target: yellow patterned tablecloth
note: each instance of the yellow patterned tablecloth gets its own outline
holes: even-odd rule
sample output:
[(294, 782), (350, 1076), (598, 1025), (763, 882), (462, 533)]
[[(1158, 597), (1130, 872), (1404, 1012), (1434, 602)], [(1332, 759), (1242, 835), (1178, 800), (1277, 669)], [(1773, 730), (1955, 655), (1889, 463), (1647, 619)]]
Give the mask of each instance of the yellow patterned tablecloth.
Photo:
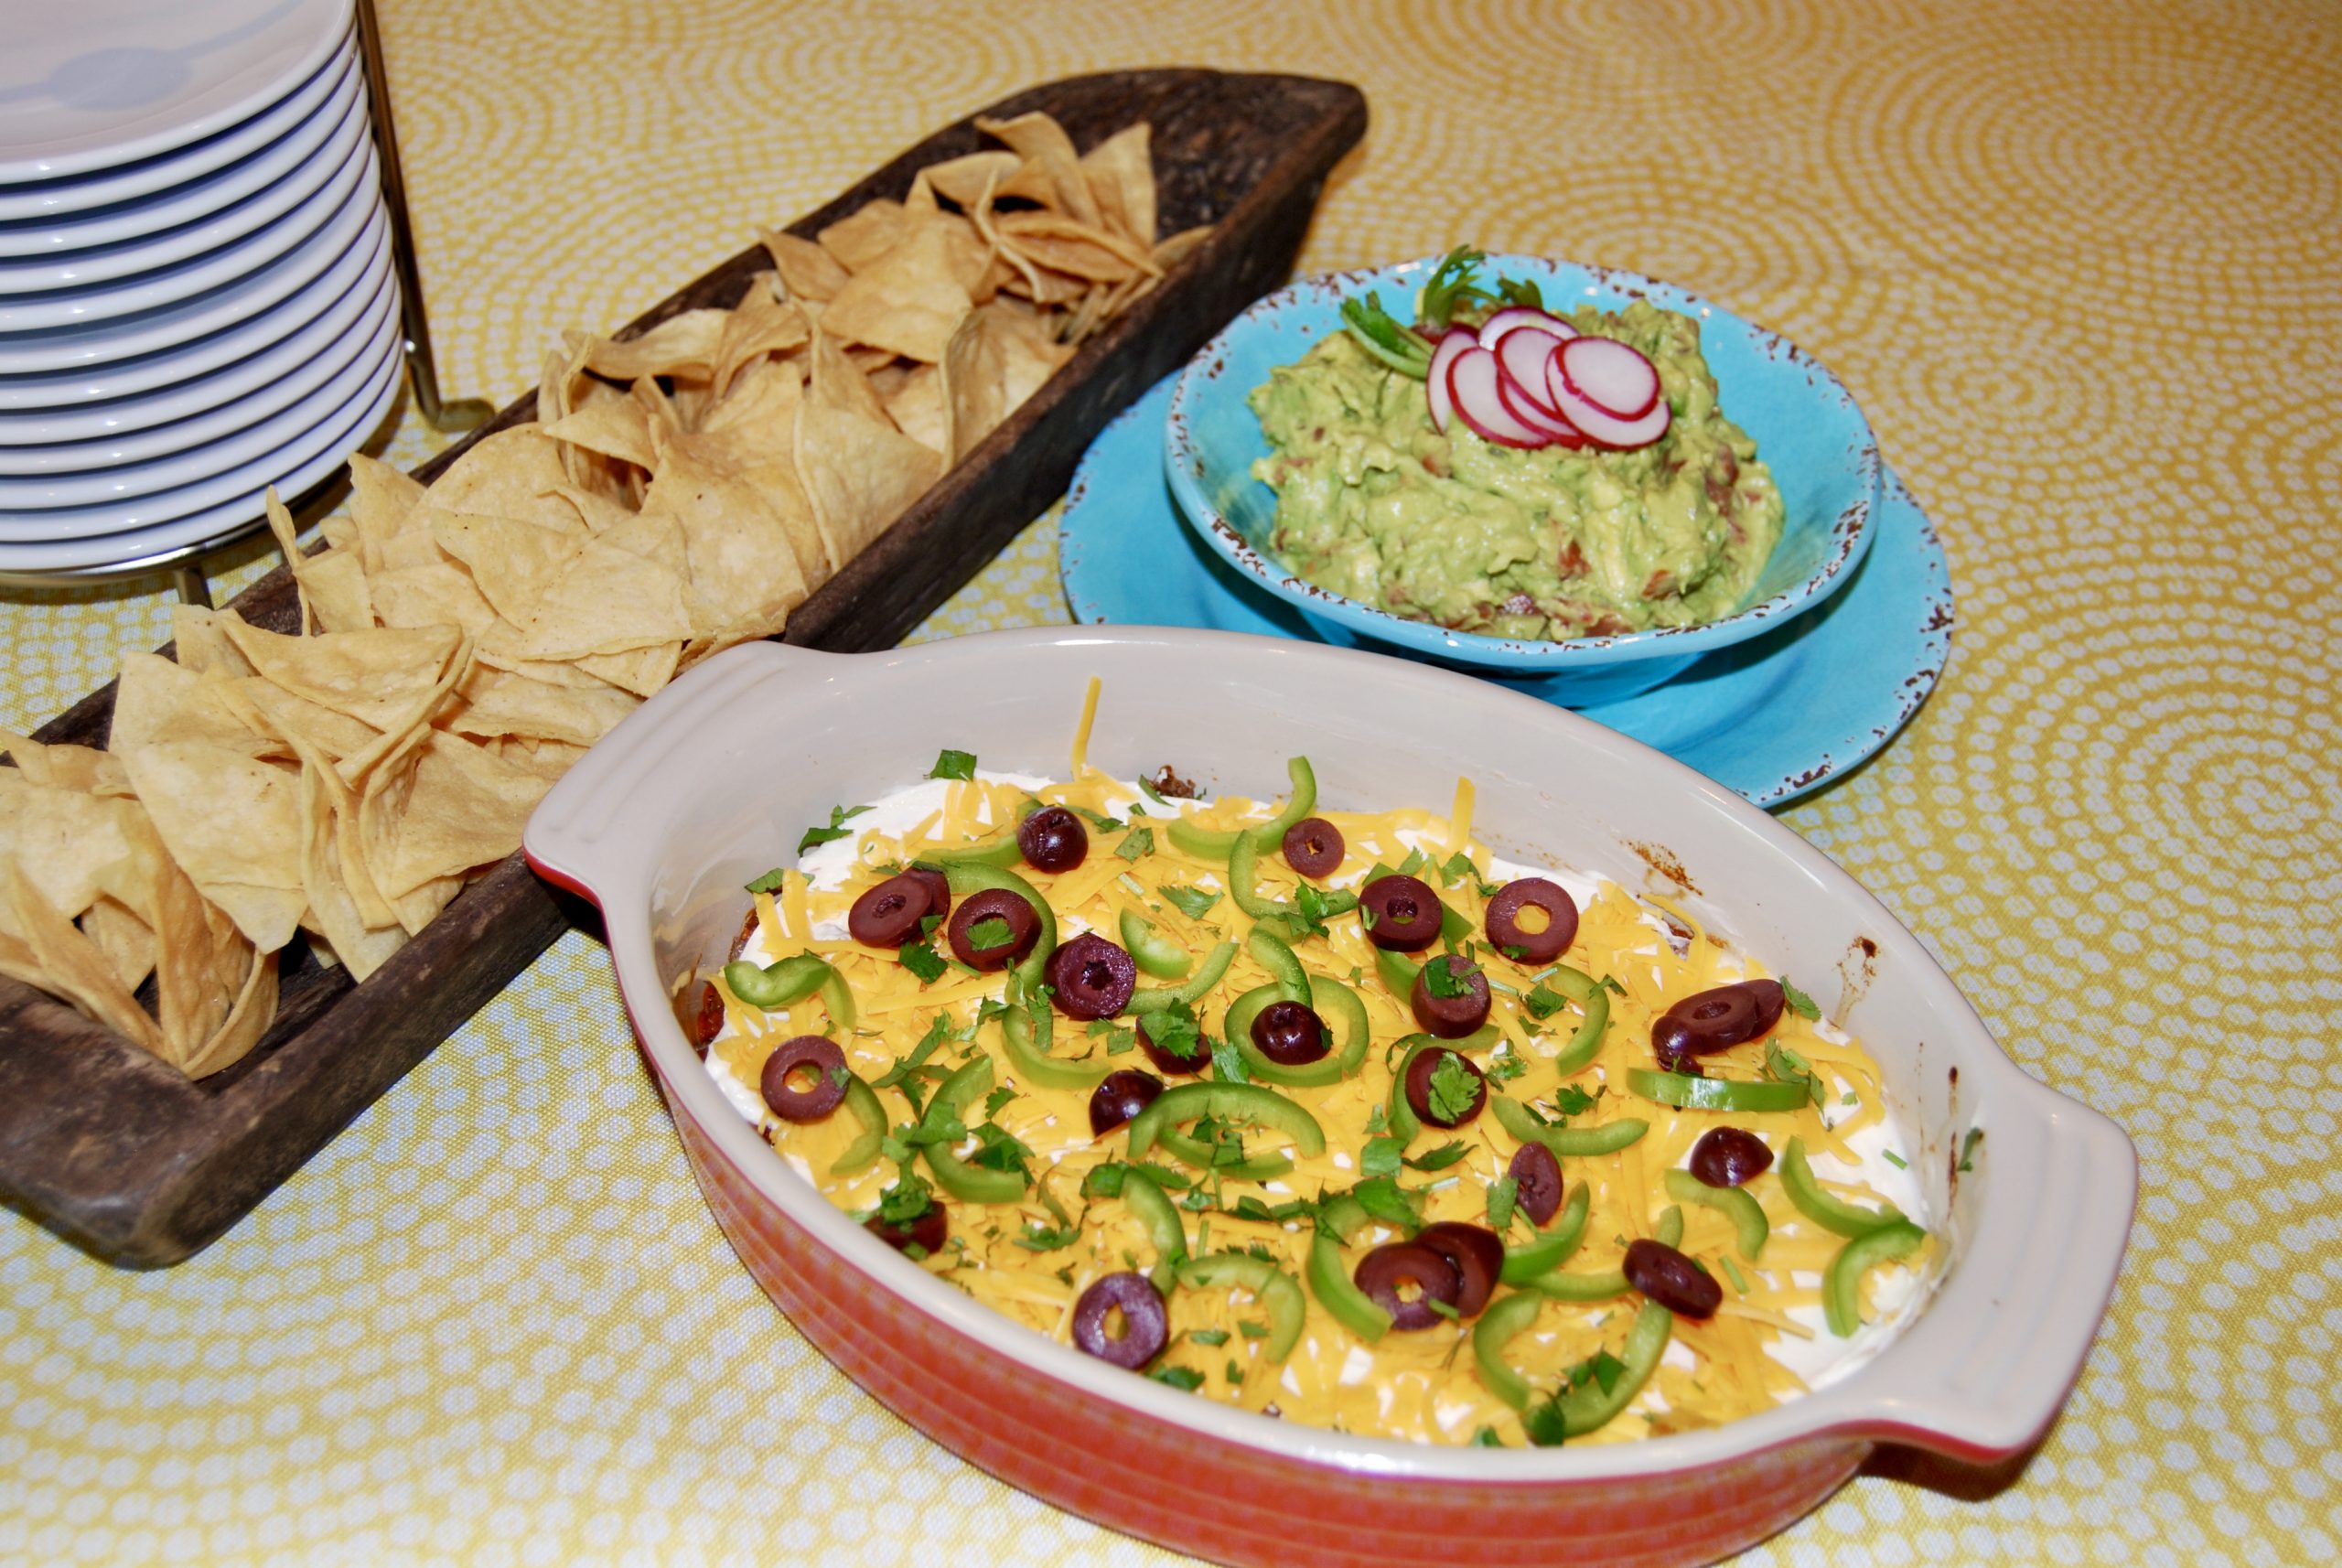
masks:
[[(1304, 261), (1326, 268), (1437, 251), (1456, 239), (1622, 265), (1681, 282), (1789, 334), (1844, 376), (1948, 544), (1961, 611), (1954, 660), (1934, 700), (1878, 760), (1784, 813), (1928, 940), (2025, 1069), (2123, 1122), (2145, 1165), (2133, 1249), (2105, 1329), (2061, 1423), (2010, 1487), (1968, 1500), (1871, 1475), (1749, 1561), (1783, 1563), (2303, 1563), (2336, 1556), (2342, 1467), (2332, 1375), (2341, 1326), (2341, 852), (2336, 543), (2342, 513), (2342, 21), (2332, 4), (1928, 4), (1924, 0), (1143, 5), (381, 0), (430, 305), (449, 389), (509, 398), (565, 324), (612, 325), (946, 121), (1022, 85), (1074, 71), (1164, 62), (1302, 70), (1359, 82), (1374, 128), (1327, 192)], [(706, 1213), (628, 1037), (601, 950), (571, 935), (216, 1247), (167, 1273), (118, 1273), (14, 1217), (0, 1217), (0, 1560), (30, 1563), (1155, 1563), (1174, 1560), (1015, 1494), (912, 1432), (825, 1364), (754, 1289)], [(166, 635), (162, 585), (0, 597), (7, 655), (0, 722), (28, 728)], [(1044, 520), (923, 627), (922, 637), (1066, 618)], [(410, 414), (387, 450), (410, 464), (435, 445)], [(248, 548), (218, 568), (231, 588), (266, 564)]]

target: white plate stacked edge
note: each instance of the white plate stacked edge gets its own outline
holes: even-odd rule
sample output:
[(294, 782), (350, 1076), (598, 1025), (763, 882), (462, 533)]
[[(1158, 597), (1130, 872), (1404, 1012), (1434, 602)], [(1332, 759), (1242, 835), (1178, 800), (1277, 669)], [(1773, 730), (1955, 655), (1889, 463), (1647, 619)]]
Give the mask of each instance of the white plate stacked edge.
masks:
[(0, 70), (0, 580), (147, 569), (263, 525), (262, 497), (272, 486), (289, 500), (332, 477), (396, 399), (405, 344), (350, 0), (76, 0), (14, 27)]

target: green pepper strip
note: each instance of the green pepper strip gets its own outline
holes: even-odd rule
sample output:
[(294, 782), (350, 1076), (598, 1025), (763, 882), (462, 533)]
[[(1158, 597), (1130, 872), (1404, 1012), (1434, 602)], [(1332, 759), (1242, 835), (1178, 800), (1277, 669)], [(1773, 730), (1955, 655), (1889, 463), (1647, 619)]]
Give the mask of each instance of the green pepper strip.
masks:
[(1434, 1036), (1423, 1033), (1404, 1036), (1402, 1042), (1406, 1047), (1395, 1069), (1387, 1102), (1386, 1119), (1390, 1135), (1397, 1139), (1403, 1147), (1422, 1133), (1422, 1124), (1405, 1091), (1408, 1071), (1416, 1057), (1423, 1051), (1444, 1043)]
[[(1018, 1201), (1026, 1191), (1026, 1179), (1015, 1171), (996, 1171), (969, 1164), (940, 1142), (926, 1145), (925, 1155), (940, 1184), (954, 1197), (973, 1203), (1007, 1203)], [(994, 1078), (991, 1057), (979, 1055), (955, 1071), (935, 1092), (922, 1120), (923, 1126), (933, 1127), (962, 1117), (966, 1106), (989, 1091)]]
[(1489, 1103), (1499, 1123), (1520, 1142), (1542, 1144), (1558, 1157), (1598, 1155), (1616, 1153), (1640, 1140), (1649, 1132), (1649, 1123), (1641, 1119), (1625, 1118), (1583, 1129), (1550, 1126), (1537, 1122), (1526, 1108), (1508, 1097), (1491, 1093)]
[(1013, 975), (1008, 987), (1007, 1012), (1002, 1021), (1004, 1041), (1012, 1069), (1020, 1079), (1032, 1085), (1078, 1091), (1090, 1091), (1113, 1069), (1108, 1062), (1077, 1063), (1054, 1058), (1047, 1054), (1053, 1040), (1053, 1014), (1045, 998), (1037, 993), (1026, 994)]
[(1623, 1348), (1623, 1369), (1606, 1393), (1595, 1380), (1559, 1396), (1557, 1402), (1565, 1438), (1582, 1437), (1600, 1429), (1627, 1408), (1655, 1370), (1671, 1337), (1673, 1315), (1657, 1302), (1647, 1302), (1639, 1310)]
[(1267, 970), (1284, 999), (1305, 1002), (1309, 994), (1309, 975), (1300, 960), (1286, 942), (1274, 934), (1256, 927), (1247, 937), (1246, 948), (1256, 961)]
[(1228, 857), (1230, 890), (1233, 900), (1242, 911), (1257, 919), (1277, 918), (1291, 913), (1291, 907), (1280, 900), (1262, 896), (1257, 889), (1257, 861), (1259, 847), (1250, 834), (1238, 832)]
[(1273, 1003), (1286, 999), (1278, 984), (1264, 985), (1244, 993), (1230, 1005), (1224, 1021), (1225, 1031), (1252, 1079), (1294, 1087), (1323, 1087), (1350, 1077), (1362, 1065), (1370, 1038), (1370, 1026), (1361, 1002), (1347, 986), (1325, 977), (1310, 976), (1310, 1004), (1330, 1030), (1338, 1017), (1343, 1032), (1339, 1049), (1316, 1061), (1297, 1066), (1277, 1063), (1262, 1053), (1251, 1038), (1250, 1029), (1258, 1013)]
[(1769, 1235), (1769, 1223), (1758, 1201), (1743, 1187), (1712, 1187), (1686, 1169), (1673, 1168), (1665, 1173), (1665, 1186), (1669, 1196), (1681, 1203), (1697, 1204), (1723, 1214), (1735, 1226), (1736, 1249), (1746, 1261), (1756, 1262)]
[(1583, 1242), (1589, 1217), (1590, 1193), (1587, 1184), (1582, 1181), (1573, 1187), (1554, 1225), (1532, 1242), (1507, 1248), (1499, 1281), (1519, 1285), (1552, 1272), (1573, 1256)]
[(1590, 976), (1562, 965), (1548, 977), (1561, 992), (1583, 1009), (1583, 1020), (1554, 1062), (1557, 1076), (1564, 1079), (1587, 1067), (1600, 1051), (1609, 1015), (1608, 991)]
[(1246, 1254), (1220, 1252), (1191, 1260), (1176, 1270), (1179, 1283), (1189, 1288), (1241, 1288), (1251, 1291), (1268, 1309), (1271, 1331), (1262, 1344), (1262, 1353), (1272, 1361), (1283, 1361), (1296, 1345), (1305, 1321), (1306, 1299), (1300, 1285), (1292, 1276), (1267, 1261)]
[(1853, 1240), (1899, 1223), (1907, 1223), (1907, 1218), (1892, 1203), (1875, 1210), (1840, 1199), (1823, 1189), (1810, 1166), (1801, 1136), (1790, 1139), (1780, 1164), (1782, 1184), (1793, 1204), (1806, 1217), (1826, 1230)]
[[(1555, 1271), (1522, 1282), (1530, 1288), (1557, 1299), (1581, 1302), (1605, 1300), (1627, 1294), (1631, 1288), (1621, 1268), (1595, 1273), (1576, 1274)], [(1683, 1221), (1681, 1208), (1672, 1205), (1663, 1212), (1654, 1229), (1655, 1239), (1670, 1248), (1681, 1242)]]
[(1005, 869), (1020, 864), (1022, 854), (1015, 832), (1011, 831), (1000, 838), (983, 843), (930, 852), (913, 864), (919, 867), (944, 870), (948, 874), (951, 867), (963, 865), (982, 865), (996, 869)]
[(1653, 1101), (1681, 1109), (1742, 1113), (1792, 1112), (1810, 1102), (1810, 1089), (1803, 1083), (1697, 1078), (1634, 1067), (1626, 1074), (1629, 1090)]
[(1122, 1196), (1134, 1217), (1141, 1220), (1159, 1258), (1149, 1277), (1160, 1293), (1166, 1294), (1176, 1269), (1188, 1256), (1186, 1234), (1178, 1212), (1163, 1189), (1148, 1177), (1125, 1169)]
[(779, 961), (766, 967), (737, 960), (725, 964), (723, 973), (726, 988), (743, 1003), (767, 1010), (786, 1007), (812, 994), (832, 972), (826, 961), (808, 952)]
[(1861, 1327), (1859, 1288), (1863, 1275), (1875, 1265), (1907, 1255), (1926, 1241), (1927, 1232), (1905, 1219), (1884, 1226), (1846, 1242), (1824, 1271), (1823, 1292), (1826, 1322), (1833, 1336), (1849, 1337)]
[(849, 1176), (868, 1168), (878, 1161), (888, 1127), (886, 1113), (873, 1089), (859, 1076), (851, 1076), (846, 1087), (844, 1103), (863, 1132), (829, 1168), (831, 1176)]
[(1516, 1411), (1525, 1410), (1534, 1391), (1531, 1380), (1509, 1364), (1503, 1354), (1508, 1342), (1532, 1324), (1543, 1299), (1534, 1292), (1516, 1292), (1498, 1300), (1486, 1308), (1472, 1332), (1473, 1351), (1482, 1380), (1493, 1394)]
[(1402, 1000), (1410, 999), (1421, 968), (1420, 964), (1393, 950), (1377, 948), (1375, 961), (1378, 976), (1391, 993)]
[(1309, 815), (1316, 804), (1316, 788), (1313, 768), (1305, 757), (1295, 757), (1287, 764), (1293, 791), (1284, 808), (1271, 822), (1247, 829), (1215, 830), (1201, 828), (1184, 816), (1173, 820), (1166, 824), (1166, 835), (1175, 847), (1195, 857), (1209, 860), (1228, 860), (1241, 836), (1250, 836), (1256, 850), (1278, 846), (1287, 830)]
[(1391, 1327), (1392, 1315), (1357, 1286), (1340, 1250), (1371, 1218), (1362, 1205), (1347, 1195), (1327, 1200), (1321, 1206), (1305, 1272), (1310, 1287), (1328, 1312), (1368, 1343), (1375, 1343)]
[(1157, 932), (1152, 923), (1133, 910), (1125, 909), (1119, 916), (1119, 931), (1124, 947), (1130, 951), (1139, 970), (1157, 979), (1176, 980), (1186, 975), (1194, 963), (1193, 955)]
[(1201, 998), (1225, 976), (1237, 950), (1232, 940), (1221, 940), (1209, 952), (1196, 974), (1181, 986), (1148, 988), (1136, 991), (1123, 1011), (1128, 1015), (1142, 1015), (1182, 1004), (1191, 1004)]
[(944, 865), (949, 887), (956, 899), (976, 892), (993, 890), (1007, 891), (1025, 899), (1036, 911), (1038, 923), (1037, 936), (1032, 950), (1012, 971), (1026, 993), (1034, 993), (1042, 983), (1047, 961), (1057, 944), (1057, 922), (1047, 901), (1021, 875), (989, 865), (957, 862)]
[(1130, 1123), (1128, 1152), (1133, 1161), (1156, 1143), (1193, 1166), (1256, 1179), (1247, 1167), (1276, 1164), (1272, 1175), (1291, 1169), (1291, 1161), (1281, 1158), (1252, 1160), (1239, 1165), (1213, 1166), (1209, 1146), (1176, 1130), (1180, 1124), (1209, 1114), (1251, 1121), (1286, 1134), (1302, 1155), (1314, 1157), (1325, 1152), (1325, 1131), (1310, 1112), (1295, 1102), (1260, 1086), (1214, 1080), (1179, 1085), (1166, 1090)]

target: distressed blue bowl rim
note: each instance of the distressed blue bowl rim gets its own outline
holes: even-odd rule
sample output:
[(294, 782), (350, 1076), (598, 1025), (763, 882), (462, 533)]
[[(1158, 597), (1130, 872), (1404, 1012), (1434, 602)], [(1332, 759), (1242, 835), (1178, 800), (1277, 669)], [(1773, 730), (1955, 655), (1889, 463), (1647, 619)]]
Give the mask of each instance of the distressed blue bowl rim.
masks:
[[(1295, 315), (1329, 313), (1338, 299), (1370, 288), (1414, 284), (1441, 260), (1436, 256), (1301, 279), (1254, 302), (1192, 358), (1178, 376), (1164, 427), (1165, 474), (1184, 520), (1230, 564), (1305, 613), (1435, 659), (1499, 670), (1565, 671), (1657, 658), (1682, 660), (1746, 640), (1824, 602), (1847, 582), (1869, 548), (1882, 472), (1875, 437), (1853, 394), (1825, 365), (1785, 338), (1685, 289), (1634, 273), (1557, 259), (1514, 254), (1490, 254), (1484, 264), (1488, 274), (1530, 271), (1551, 284), (1548, 299), (1573, 305), (1585, 298), (1610, 309), (1636, 298), (1701, 317), (1703, 346), (1710, 332), (1724, 327), (1745, 334), (1763, 353), (1785, 359), (1805, 371), (1817, 401), (1843, 407), (1861, 430), (1853, 498), (1826, 524), (1831, 542), (1819, 567), (1801, 582), (1707, 624), (1562, 640), (1510, 639), (1458, 631), (1403, 618), (1307, 583), (1254, 544), (1211, 503), (1199, 478), (1200, 455), (1191, 433), (1190, 413), (1215, 387), (1230, 347)], [(1730, 386), (1719, 376), (1720, 402), (1732, 413)]]

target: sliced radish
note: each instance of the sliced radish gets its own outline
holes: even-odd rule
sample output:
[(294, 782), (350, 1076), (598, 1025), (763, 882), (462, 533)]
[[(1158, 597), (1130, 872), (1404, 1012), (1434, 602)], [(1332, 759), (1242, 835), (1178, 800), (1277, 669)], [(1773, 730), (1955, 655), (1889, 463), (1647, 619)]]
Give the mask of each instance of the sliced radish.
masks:
[(1558, 353), (1550, 360), (1547, 390), (1562, 415), (1596, 445), (1616, 449), (1629, 449), (1649, 445), (1666, 433), (1671, 419), (1671, 410), (1664, 399), (1654, 398), (1649, 408), (1634, 419), (1624, 419), (1591, 401), (1579, 391), (1563, 371), (1563, 356)]
[(1445, 434), (1451, 417), (1452, 404), (1447, 369), (1457, 356), (1477, 344), (1470, 330), (1451, 328), (1435, 348), (1426, 373), (1426, 386), (1431, 415), (1435, 429)]
[(1548, 444), (1548, 436), (1516, 417), (1505, 404), (1500, 392), (1502, 371), (1497, 357), (1487, 349), (1470, 346), (1456, 356), (1447, 368), (1447, 382), (1455, 413), (1478, 435), (1495, 444), (1530, 449)]
[(1551, 403), (1547, 391), (1548, 362), (1563, 346), (1563, 340), (1537, 328), (1520, 328), (1508, 333), (1493, 349), (1516, 393), (1551, 415), (1559, 413)]
[(1541, 434), (1542, 444), (1579, 448), (1586, 444), (1585, 436), (1558, 413), (1539, 404), (1528, 396), (1509, 372), (1499, 372), (1498, 393), (1507, 411), (1522, 424)]
[(1648, 413), (1660, 392), (1659, 375), (1649, 360), (1630, 345), (1605, 338), (1581, 337), (1565, 345), (1559, 357), (1563, 376), (1572, 390), (1617, 420), (1633, 421)]
[(1532, 328), (1562, 340), (1577, 337), (1576, 330), (1567, 323), (1543, 311), (1527, 306), (1508, 306), (1491, 315), (1477, 331), (1478, 346), (1494, 350), (1504, 338), (1513, 331), (1524, 328)]

